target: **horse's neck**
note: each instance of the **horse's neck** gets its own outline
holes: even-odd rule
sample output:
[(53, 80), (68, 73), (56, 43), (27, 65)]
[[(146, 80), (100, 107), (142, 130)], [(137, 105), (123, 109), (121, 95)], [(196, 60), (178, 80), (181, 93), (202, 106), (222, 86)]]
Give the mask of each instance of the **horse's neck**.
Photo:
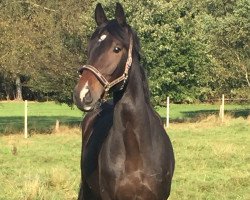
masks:
[(145, 92), (145, 88), (143, 85), (143, 76), (140, 71), (140, 66), (132, 66), (130, 71), (129, 74), (129, 78), (127, 86), (124, 92), (124, 94), (117, 94), (118, 97), (115, 97), (114, 123), (115, 126), (117, 122), (118, 123), (118, 127), (123, 125), (126, 129), (127, 127), (125, 126), (132, 126), (132, 128), (137, 129), (138, 127), (142, 128), (146, 128), (150, 125), (149, 120), (150, 117), (153, 111), (152, 110), (146, 99), (147, 99)]
[(114, 112), (113, 123), (109, 137), (113, 142), (113, 144), (122, 144), (117, 147), (116, 151), (120, 153), (120, 155), (127, 155), (124, 157), (125, 161), (125, 169), (127, 173), (137, 171), (142, 168), (143, 162), (143, 156), (151, 155), (150, 150), (153, 144), (152, 141), (154, 137), (154, 115), (152, 110), (148, 103), (145, 91), (146, 88), (143, 85), (143, 79), (139, 66), (132, 66), (129, 75), (128, 83), (126, 88), (124, 94), (118, 94), (119, 97), (116, 97), (117, 102), (115, 102)]

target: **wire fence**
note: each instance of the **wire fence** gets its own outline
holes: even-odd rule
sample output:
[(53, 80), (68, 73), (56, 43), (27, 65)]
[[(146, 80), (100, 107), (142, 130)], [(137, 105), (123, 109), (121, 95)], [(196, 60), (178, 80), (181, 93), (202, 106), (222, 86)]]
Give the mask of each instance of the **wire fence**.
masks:
[[(75, 108), (71, 108), (66, 105), (62, 105), (51, 102), (37, 103), (39, 102), (27, 102), (27, 128), (29, 133), (36, 132), (52, 132), (55, 127), (57, 121), (59, 121), (60, 125), (71, 126), (79, 126), (81, 122), (83, 117), (83, 113), (79, 111), (79, 110)], [(10, 133), (23, 132), (25, 128), (25, 103), (21, 101), (15, 101), (11, 102), (0, 102), (0, 133)]]
[[(214, 99), (210, 101), (206, 104), (173, 104), (169, 98), (164, 106), (157, 110), (162, 118), (166, 128), (170, 126), (171, 122), (178, 121), (182, 122), (184, 118), (185, 119), (194, 118), (198, 116), (203, 115), (215, 114), (221, 117), (223, 122), (224, 113), (227, 112), (233, 113), (236, 117), (241, 116), (246, 117), (250, 115), (250, 103), (248, 99), (236, 99), (239, 103), (236, 105), (232, 104), (228, 104), (228, 102), (236, 102), (232, 99), (228, 99), (223, 97), (220, 99)], [(27, 105), (27, 125), (26, 123), (28, 133), (37, 132), (47, 133), (51, 132), (55, 129), (58, 124), (72, 127), (73, 126), (80, 126), (84, 114), (75, 107), (71, 108), (66, 105), (62, 104), (56, 104), (53, 102), (46, 102), (42, 103), (34, 102), (28, 102)], [(16, 101), (12, 102), (0, 102), (0, 133), (8, 133), (25, 132), (25, 103), (21, 101), (19, 102)], [(215, 105), (214, 102), (218, 102)]]

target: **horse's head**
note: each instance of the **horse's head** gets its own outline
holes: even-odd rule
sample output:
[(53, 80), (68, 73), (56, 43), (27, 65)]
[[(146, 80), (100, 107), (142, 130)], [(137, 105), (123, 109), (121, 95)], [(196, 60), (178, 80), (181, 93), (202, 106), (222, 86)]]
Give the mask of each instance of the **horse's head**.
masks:
[(91, 38), (88, 45), (88, 56), (87, 65), (85, 65), (79, 70), (80, 78), (74, 90), (74, 101), (78, 108), (84, 111), (89, 111), (94, 109), (107, 92), (121, 90), (125, 85), (129, 69), (132, 62), (132, 48), (133, 44), (131, 31), (129, 25), (127, 25), (124, 11), (121, 5), (116, 3), (115, 19), (111, 20), (107, 19), (101, 4), (97, 4), (95, 11), (95, 19), (98, 26)]

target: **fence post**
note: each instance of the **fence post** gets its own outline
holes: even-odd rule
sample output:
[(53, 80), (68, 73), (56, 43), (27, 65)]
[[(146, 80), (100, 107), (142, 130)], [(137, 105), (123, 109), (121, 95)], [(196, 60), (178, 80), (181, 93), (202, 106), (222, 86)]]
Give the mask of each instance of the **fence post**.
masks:
[(169, 128), (169, 97), (167, 97), (167, 103), (166, 116), (166, 128)]
[(28, 129), (27, 116), (27, 112), (28, 114), (27, 109), (28, 111), (27, 104), (28, 106), (27, 100), (25, 100), (24, 113), (24, 138), (28, 138)]
[(58, 133), (59, 132), (59, 128), (60, 124), (59, 125), (59, 120), (56, 120), (55, 131), (55, 133)]
[(222, 96), (222, 104), (220, 106), (220, 116), (222, 123), (224, 120), (224, 99), (225, 101), (224, 97), (224, 93)]

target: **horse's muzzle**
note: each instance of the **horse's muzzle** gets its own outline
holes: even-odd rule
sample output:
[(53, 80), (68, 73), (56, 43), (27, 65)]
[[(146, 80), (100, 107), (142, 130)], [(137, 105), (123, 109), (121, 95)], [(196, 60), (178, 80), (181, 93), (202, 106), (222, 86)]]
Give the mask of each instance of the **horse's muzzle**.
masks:
[(75, 105), (81, 110), (87, 112), (93, 110), (94, 106), (95, 108), (95, 102), (94, 104), (93, 100), (90, 90), (87, 88), (83, 88), (80, 92), (77, 87), (76, 87), (74, 91), (74, 93), (73, 97)]

